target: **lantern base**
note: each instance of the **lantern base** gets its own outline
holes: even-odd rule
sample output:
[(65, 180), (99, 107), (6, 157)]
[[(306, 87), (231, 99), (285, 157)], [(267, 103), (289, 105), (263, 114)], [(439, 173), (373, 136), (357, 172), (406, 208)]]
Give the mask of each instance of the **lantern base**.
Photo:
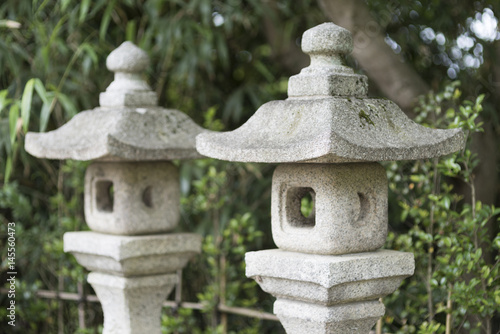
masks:
[(369, 301), (338, 305), (330, 307), (288, 300), (282, 299), (278, 299), (274, 305), (274, 311), (285, 329), (287, 334), (301, 334), (305, 333), (312, 334), (367, 334), (379, 318), (385, 314), (385, 306), (380, 301)]
[(274, 310), (288, 334), (303, 333), (318, 334), (353, 333), (366, 333), (384, 313), (384, 306), (378, 299), (394, 292), (404, 278), (414, 274), (414, 254), (387, 250), (380, 250), (373, 252), (339, 255), (328, 255), (306, 254), (275, 249), (246, 253), (246, 275), (256, 280), (263, 290), (277, 297)]
[(161, 334), (161, 311), (163, 302), (177, 282), (177, 276), (173, 274), (138, 277), (122, 277), (94, 272), (88, 274), (88, 281), (94, 289), (101, 303), (104, 313), (104, 327), (103, 334), (140, 334), (144, 333)]

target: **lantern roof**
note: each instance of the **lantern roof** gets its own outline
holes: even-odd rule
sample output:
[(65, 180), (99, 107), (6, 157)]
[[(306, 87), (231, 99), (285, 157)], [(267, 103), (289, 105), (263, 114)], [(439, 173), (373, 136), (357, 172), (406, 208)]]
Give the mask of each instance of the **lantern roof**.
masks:
[(158, 107), (157, 95), (141, 77), (142, 72), (149, 66), (149, 57), (145, 52), (130, 42), (124, 42), (121, 46), (111, 52), (106, 61), (107, 68), (115, 73), (115, 79), (100, 96), (100, 106), (94, 109), (81, 112), (76, 115), (67, 123), (56, 130), (45, 133), (27, 133), (25, 145), (27, 151), (36, 157), (54, 159), (95, 160), (113, 161), (122, 160), (166, 160), (198, 158), (202, 157), (195, 149), (195, 136), (207, 131), (197, 125), (185, 114), (177, 110)]
[(412, 160), (442, 156), (461, 149), (465, 143), (465, 136), (461, 129), (440, 130), (428, 128), (417, 124), (410, 120), (396, 104), (390, 100), (367, 97), (368, 88), (366, 76), (355, 74), (352, 68), (345, 65), (344, 56), (352, 51), (353, 45), (352, 37), (349, 31), (332, 23), (325, 23), (305, 31), (302, 40), (302, 50), (310, 56), (311, 64), (297, 75), (290, 77), (288, 87), (288, 99), (279, 101), (272, 101), (261, 106), (247, 122), (234, 131), (221, 133), (203, 133), (197, 136), (197, 150), (203, 155), (223, 160), (250, 162), (281, 163), (292, 162), (337, 163), (363, 161)]

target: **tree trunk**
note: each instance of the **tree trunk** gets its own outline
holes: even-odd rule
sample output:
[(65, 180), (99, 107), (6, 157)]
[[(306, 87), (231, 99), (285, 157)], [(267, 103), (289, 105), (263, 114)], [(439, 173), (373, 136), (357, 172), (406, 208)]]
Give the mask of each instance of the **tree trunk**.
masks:
[(282, 64), (293, 74), (299, 73), (301, 69), (307, 67), (310, 62), (308, 56), (302, 52), (300, 47), (296, 44), (294, 39), (289, 36), (285, 36), (285, 31), (283, 22), (280, 19), (276, 5), (276, 1), (266, 1), (269, 10), (265, 16), (263, 22), (265, 29), (266, 38), (272, 48), (272, 54), (275, 61)]
[(394, 53), (392, 49), (385, 43), (385, 33), (380, 26), (371, 15), (365, 2), (361, 0), (318, 0), (319, 5), (324, 11), (326, 16), (334, 23), (351, 31), (354, 42), (353, 56), (368, 76), (388, 98), (394, 101), (407, 113), (411, 113), (417, 97), (428, 92), (430, 88), (427, 84), (411, 66), (404, 62), (402, 58)]

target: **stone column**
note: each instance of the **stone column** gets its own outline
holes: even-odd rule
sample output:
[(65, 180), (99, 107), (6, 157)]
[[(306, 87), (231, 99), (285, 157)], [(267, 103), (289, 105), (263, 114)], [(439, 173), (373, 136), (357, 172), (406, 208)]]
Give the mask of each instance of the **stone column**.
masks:
[(115, 79), (100, 97), (100, 107), (77, 114), (72, 120), (57, 130), (42, 134), (27, 133), (26, 150), (37, 157), (59, 159), (95, 160), (86, 171), (84, 195), (86, 222), (92, 231), (65, 233), (64, 238), (64, 250), (73, 254), (81, 265), (91, 271), (88, 278), (102, 304), (104, 315), (104, 334), (124, 334), (161, 333), (160, 317), (163, 303), (177, 281), (176, 271), (183, 268), (190, 258), (201, 251), (201, 236), (187, 233), (170, 233), (179, 223), (179, 204), (180, 196), (178, 168), (168, 161), (176, 159), (189, 159), (201, 157), (195, 150), (195, 136), (204, 131), (180, 111), (157, 107), (157, 96), (141, 78), (141, 73), (150, 63), (146, 53), (129, 42), (125, 42), (108, 56), (107, 61), (108, 69), (115, 72)]
[[(271, 101), (264, 105), (241, 127), (231, 132), (201, 134), (197, 136), (197, 150), (204, 155), (225, 160), (250, 162), (281, 163), (273, 174), (271, 222), (273, 237), (278, 249), (246, 253), (246, 275), (256, 280), (263, 290), (277, 297), (274, 310), (288, 334), (332, 334), (367, 333), (386, 310), (379, 299), (395, 291), (403, 279), (414, 273), (414, 254), (381, 249), (385, 242), (388, 224), (387, 204), (387, 183), (385, 171), (376, 161), (428, 158), (447, 154), (463, 148), (464, 136), (461, 130), (433, 130), (414, 124), (392, 101), (367, 98), (367, 77), (355, 74), (344, 62), (344, 55), (352, 51), (352, 37), (348, 31), (331, 23), (324, 23), (305, 32), (302, 39), (302, 50), (311, 56), (311, 65), (289, 80), (287, 101)], [(313, 201), (312, 212), (306, 216), (300, 208), (305, 197)]]

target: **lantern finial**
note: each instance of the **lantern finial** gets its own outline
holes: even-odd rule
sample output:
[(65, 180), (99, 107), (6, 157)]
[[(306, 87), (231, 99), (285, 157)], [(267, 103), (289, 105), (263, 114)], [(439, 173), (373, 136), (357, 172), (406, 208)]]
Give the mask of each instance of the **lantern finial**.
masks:
[(116, 107), (123, 106), (132, 107), (157, 106), (157, 95), (141, 77), (142, 72), (149, 66), (149, 58), (145, 51), (142, 50), (132, 43), (127, 41), (121, 44), (118, 48), (111, 52), (106, 61), (106, 65), (109, 70), (115, 73), (114, 81), (109, 85), (105, 92), (100, 94), (100, 105), (103, 107)]

